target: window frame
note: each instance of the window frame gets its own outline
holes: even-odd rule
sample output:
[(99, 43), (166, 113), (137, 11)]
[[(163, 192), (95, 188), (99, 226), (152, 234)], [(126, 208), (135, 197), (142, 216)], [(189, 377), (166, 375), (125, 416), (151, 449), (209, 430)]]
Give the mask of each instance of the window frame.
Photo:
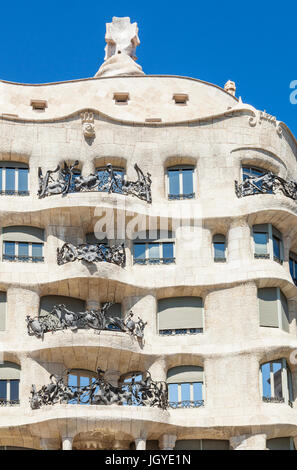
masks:
[[(133, 244), (133, 265), (159, 265), (157, 266), (163, 265), (176, 264), (175, 245), (175, 239), (169, 239), (168, 240), (156, 241), (152, 240), (134, 241)], [(135, 253), (134, 249), (135, 245), (145, 245), (145, 257), (137, 260), (135, 257)], [(149, 255), (149, 246), (154, 244), (159, 245), (159, 255), (163, 255), (158, 258), (151, 258), (147, 255)], [(164, 258), (164, 252), (163, 245), (166, 244), (173, 244), (173, 258)], [(155, 262), (150, 262), (150, 260), (155, 260)], [(168, 262), (164, 260), (172, 260)]]
[[(212, 240), (212, 249), (213, 261), (216, 263), (223, 263), (227, 262), (227, 249), (226, 236), (220, 233), (217, 233), (213, 235)], [(216, 251), (215, 244), (225, 245), (224, 246), (224, 257), (216, 257), (215, 255)], [(220, 237), (224, 238), (224, 241), (217, 241), (214, 239)]]
[[(293, 390), (292, 378), (292, 374), (287, 362), (286, 358), (280, 358), (260, 364), (259, 375), (260, 387), (260, 391), (263, 403), (283, 403), (288, 405), (292, 407), (292, 403), (294, 399)], [(274, 377), (273, 368), (273, 364), (281, 362), (281, 376), (282, 394), (282, 398), (275, 397)], [(271, 397), (264, 397), (264, 393), (262, 367), (268, 364), (270, 365), (270, 393)]]
[[(196, 199), (196, 193), (195, 189), (197, 188), (197, 175), (196, 171), (197, 167), (195, 165), (185, 164), (175, 165), (166, 168), (165, 179), (165, 184), (166, 196), (168, 201), (187, 200)], [(179, 171), (179, 195), (170, 195), (170, 177), (169, 175), (170, 171)], [(193, 191), (192, 193), (184, 194), (183, 189), (184, 191), (183, 184), (183, 170), (192, 170), (192, 181)]]
[[(291, 251), (289, 253), (289, 267), (291, 276), (294, 283), (297, 287), (297, 254)], [(292, 276), (291, 263), (292, 261), (293, 269), (293, 274)]]
[[(8, 261), (9, 262), (30, 262), (35, 263), (44, 262), (44, 243), (30, 242), (13, 241), (7, 240), (3, 240), (2, 243), (2, 261), (4, 262)], [(42, 256), (37, 257), (32, 255), (32, 249), (33, 245), (41, 245), (42, 249)], [(14, 243), (14, 250), (15, 254), (13, 255), (7, 255), (5, 252), (5, 247), (6, 243)], [(22, 244), (27, 244), (28, 246), (28, 254), (29, 255), (25, 256), (19, 254), (19, 245)], [(11, 259), (8, 258), (11, 256)]]
[[(282, 265), (284, 261), (284, 251), (283, 234), (270, 223), (266, 223), (264, 224), (254, 224), (252, 227), (252, 243), (253, 247), (254, 259), (268, 259), (277, 262)], [(255, 234), (257, 233), (267, 234), (266, 235), (267, 240), (266, 244), (267, 254), (256, 254)], [(276, 255), (274, 247), (274, 241), (275, 239), (279, 241), (280, 259)], [(260, 226), (264, 228), (256, 230)], [(264, 226), (267, 226), (265, 231)]]
[[(30, 192), (29, 187), (29, 176), (30, 172), (29, 165), (20, 163), (21, 162), (16, 162), (0, 161), (0, 186), (1, 188), (0, 195), (13, 196), (17, 195), (18, 196), (29, 196)], [(19, 190), (19, 170), (27, 170), (27, 190)], [(14, 170), (14, 189), (8, 190), (6, 188), (7, 184), (6, 171), (9, 170)]]
[(280, 288), (281, 287), (272, 287), (277, 290), (276, 291), (277, 297), (276, 301), (277, 303), (277, 310), (278, 326), (265, 326), (260, 324), (261, 320), (260, 315), (260, 309), (259, 294), (258, 296), (259, 288), (257, 291), (258, 302), (259, 316), (259, 324), (260, 328), (276, 328), (281, 330), (286, 333), (290, 334), (290, 323), (288, 319), (289, 327), (289, 331), (287, 331), (284, 327), (282, 317), (282, 311), (281, 292), (284, 297), (285, 297), (287, 304), (287, 308), (288, 306), (288, 300), (287, 298)]

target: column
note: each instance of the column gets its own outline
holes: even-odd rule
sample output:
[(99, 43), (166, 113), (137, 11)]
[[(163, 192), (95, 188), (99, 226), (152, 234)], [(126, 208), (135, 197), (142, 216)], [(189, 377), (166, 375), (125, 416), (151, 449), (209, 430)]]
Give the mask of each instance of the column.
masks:
[(82, 176), (86, 177), (90, 175), (95, 173), (95, 168), (94, 161), (92, 160), (88, 160), (83, 163), (82, 170), (81, 172)]
[(137, 296), (127, 297), (123, 299), (123, 310), (127, 315), (130, 310), (133, 312), (135, 321), (138, 321), (138, 315), (144, 322), (148, 322), (144, 329), (144, 338), (146, 345), (149, 341), (150, 336), (156, 335), (156, 299), (154, 293), (153, 293), (142, 296)]
[(146, 448), (146, 437), (140, 437), (135, 439), (135, 446), (136, 450), (140, 451), (141, 450), (145, 450)]
[(115, 370), (107, 370), (104, 375), (104, 379), (113, 386), (116, 387), (118, 386), (119, 379), (121, 374), (120, 373), (119, 371)]
[(113, 444), (113, 450), (129, 450), (130, 448), (130, 443), (129, 441), (119, 440), (115, 440)]
[(235, 436), (230, 438), (230, 446), (232, 450), (266, 450), (266, 434), (258, 434), (254, 435), (241, 435)]
[(232, 221), (229, 230), (228, 234), (227, 251), (227, 258), (229, 262), (245, 262), (252, 259), (251, 240), (251, 229), (247, 221), (247, 217), (241, 217), (243, 218), (238, 218)]
[(162, 382), (162, 381), (166, 382), (167, 378), (167, 369), (166, 362), (164, 358), (159, 358), (154, 362), (152, 363), (148, 369), (152, 377), (153, 382), (154, 381), (158, 381)]
[(62, 436), (62, 450), (72, 450), (73, 438), (73, 436)]
[(172, 434), (163, 434), (159, 439), (159, 446), (160, 450), (174, 450), (177, 437), (176, 435)]

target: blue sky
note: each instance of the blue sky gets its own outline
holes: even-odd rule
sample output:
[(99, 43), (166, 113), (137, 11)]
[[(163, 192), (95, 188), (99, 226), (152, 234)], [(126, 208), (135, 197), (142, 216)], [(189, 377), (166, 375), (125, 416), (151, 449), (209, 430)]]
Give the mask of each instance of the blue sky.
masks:
[(297, 78), (297, 63), (296, 59), (297, 43), (297, 0), (284, 0), (280, 3), (263, 0), (244, 2), (231, 0), (223, 1), (213, 0), (209, 2), (198, 0), (170, 1), (152, 0), (145, 2), (132, 0), (120, 1), (116, 0), (110, 1), (89, 0), (84, 2), (76, 0), (52, 0), (46, 3), (39, 0), (16, 0), (12, 2), (1, 2), (1, 30), (0, 79), (26, 83), (42, 83), (90, 77), (95, 74), (104, 58), (104, 47), (105, 23), (110, 22), (113, 16), (130, 16), (132, 21), (137, 21), (141, 43), (137, 50), (138, 62), (147, 74), (169, 74), (194, 77), (223, 86), (229, 78), (237, 83), (237, 96), (242, 96), (243, 101), (276, 116), (287, 124), (297, 138), (297, 105), (290, 104), (290, 83)]

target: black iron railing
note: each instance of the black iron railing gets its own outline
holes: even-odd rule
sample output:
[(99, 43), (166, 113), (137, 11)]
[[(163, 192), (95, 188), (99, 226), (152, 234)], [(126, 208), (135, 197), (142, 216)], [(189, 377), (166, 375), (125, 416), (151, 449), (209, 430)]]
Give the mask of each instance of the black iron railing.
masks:
[(18, 400), (13, 400), (1, 399), (0, 397), (0, 406), (15, 406), (20, 404), (20, 401)]
[(4, 195), (21, 196), (29, 196), (29, 191), (10, 190), (1, 190), (0, 193), (0, 195)]
[(151, 265), (170, 264), (175, 263), (175, 258), (144, 258), (140, 259), (134, 259), (134, 264), (145, 265)]
[(269, 253), (265, 254), (262, 254), (254, 253), (254, 258), (257, 259), (270, 259), (270, 257)]
[(26, 256), (25, 254), (24, 256), (20, 255), (19, 256), (15, 255), (11, 255), (3, 254), (3, 259), (4, 261), (17, 262), (30, 262), (35, 263), (40, 262), (44, 262), (44, 257)]
[(176, 194), (178, 195), (172, 194), (168, 194), (168, 199), (171, 200), (184, 200), (191, 199), (195, 198), (195, 193), (190, 193), (188, 194)]
[(204, 405), (204, 400), (192, 400), (194, 401), (188, 400), (182, 400), (184, 401), (176, 402), (168, 402), (168, 407), (173, 409), (192, 408), (196, 408), (203, 407)]
[(286, 403), (287, 404), (291, 407), (293, 407), (293, 403), (289, 400), (287, 403), (283, 397), (266, 397), (262, 396), (263, 402), (267, 403), (282, 404)]

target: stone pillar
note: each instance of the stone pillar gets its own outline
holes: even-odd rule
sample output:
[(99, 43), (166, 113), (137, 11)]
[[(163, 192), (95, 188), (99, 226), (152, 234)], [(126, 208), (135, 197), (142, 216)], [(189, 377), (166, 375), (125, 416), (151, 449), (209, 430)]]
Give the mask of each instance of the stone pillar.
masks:
[(119, 371), (115, 370), (107, 370), (104, 375), (104, 379), (113, 386), (116, 387), (118, 386), (119, 379), (121, 374), (120, 373)]
[(156, 360), (156, 361), (152, 363), (148, 369), (152, 377), (152, 380), (157, 381), (162, 381), (166, 382), (167, 376), (167, 368), (165, 359), (161, 357)]
[[(7, 291), (7, 320), (6, 331), (17, 331), (20, 335), (19, 343), (26, 345), (29, 339), (27, 328), (26, 317), (28, 316), (33, 317), (38, 316), (40, 298), (38, 289), (34, 290), (20, 287), (9, 287)], [(24, 347), (25, 351), (27, 348), (25, 345)]]
[(144, 338), (147, 345), (149, 341), (150, 336), (156, 335), (156, 322), (157, 324), (156, 315), (156, 300), (155, 295), (153, 293), (142, 296), (127, 297), (123, 299), (123, 311), (127, 314), (131, 309), (134, 315), (134, 319), (137, 321), (139, 316), (143, 321), (147, 323), (144, 330)]
[(283, 266), (285, 270), (289, 273), (290, 273), (289, 259), (289, 255), (292, 241), (292, 236), (288, 235), (283, 237)]
[(232, 450), (266, 450), (266, 434), (258, 434), (254, 435), (241, 435), (235, 436), (230, 438), (230, 446)]
[(73, 438), (73, 436), (62, 436), (62, 450), (72, 450)]
[(119, 440), (115, 440), (113, 444), (113, 450), (129, 450), (130, 448), (130, 443), (129, 441)]
[(135, 446), (136, 450), (146, 450), (146, 437), (140, 437), (135, 439)]
[(297, 331), (296, 319), (297, 317), (297, 304), (295, 300), (288, 300), (288, 304), (289, 316), (290, 327), (289, 329), (291, 334), (294, 334), (296, 337)]
[(88, 297), (86, 301), (86, 309), (89, 310), (96, 309), (100, 309), (100, 299), (99, 295), (100, 293), (99, 291), (97, 282), (94, 280), (90, 279), (89, 281), (88, 288)]
[(243, 218), (238, 218), (232, 221), (229, 230), (228, 234), (227, 249), (227, 258), (228, 262), (234, 262), (238, 263), (238, 265), (242, 262), (247, 262), (247, 260), (251, 260), (253, 257), (251, 246), (251, 229), (247, 221), (247, 217), (241, 217)]
[(90, 175), (95, 173), (95, 168), (94, 161), (92, 160), (86, 160), (83, 165), (82, 167), (82, 171), (81, 172), (82, 176), (86, 177)]
[(176, 435), (172, 434), (163, 434), (159, 439), (159, 446), (160, 450), (174, 450), (175, 445), (177, 437)]

